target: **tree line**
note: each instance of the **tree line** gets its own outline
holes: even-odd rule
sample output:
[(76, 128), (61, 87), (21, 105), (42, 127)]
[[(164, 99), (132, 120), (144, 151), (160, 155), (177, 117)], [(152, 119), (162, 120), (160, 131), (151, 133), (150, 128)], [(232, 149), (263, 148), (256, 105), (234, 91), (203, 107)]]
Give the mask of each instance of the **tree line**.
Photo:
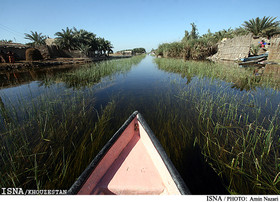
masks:
[(145, 48), (140, 47), (138, 48), (128, 49), (117, 51), (116, 53), (122, 54), (126, 54), (124, 53), (128, 51), (131, 52), (132, 55), (143, 54), (147, 53), (146, 52)]
[[(110, 41), (105, 39), (101, 37), (97, 37), (94, 33), (81, 29), (79, 30), (74, 27), (73, 28), (69, 28), (67, 27), (66, 29), (62, 29), (62, 31), (54, 33), (56, 37), (57, 36), (54, 41), (57, 46), (62, 49), (69, 50), (79, 50), (86, 55), (89, 55), (91, 52), (98, 55), (103, 55), (108, 56), (108, 54), (113, 52), (112, 50), (113, 46)], [(46, 39), (49, 38), (41, 33), (31, 31), (31, 34), (25, 33), (25, 39), (30, 40), (31, 42), (27, 44), (31, 46), (44, 45), (46, 44)]]
[(269, 39), (273, 36), (280, 33), (280, 22), (276, 21), (276, 17), (267, 17), (265, 16), (262, 18), (257, 17), (257, 18), (246, 21), (239, 27), (235, 29), (226, 29), (213, 33), (208, 28), (208, 33), (201, 36), (199, 35), (197, 27), (194, 23), (191, 23), (192, 31), (185, 31), (185, 34), (182, 40), (178, 42), (166, 43), (160, 44), (156, 50), (156, 54), (166, 57), (178, 57), (188, 59), (202, 60), (209, 56), (214, 55), (217, 51), (217, 43), (225, 38), (232, 38), (236, 36), (245, 35), (251, 33), (256, 37), (265, 37)]

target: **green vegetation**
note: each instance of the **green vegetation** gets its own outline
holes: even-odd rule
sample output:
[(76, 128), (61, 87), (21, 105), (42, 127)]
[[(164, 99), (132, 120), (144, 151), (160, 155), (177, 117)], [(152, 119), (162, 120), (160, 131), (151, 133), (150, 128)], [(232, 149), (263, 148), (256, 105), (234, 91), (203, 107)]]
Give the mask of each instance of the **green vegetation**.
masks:
[(146, 52), (145, 48), (135, 48), (132, 50), (134, 54), (145, 54)]
[[(56, 189), (59, 187), (63, 189), (68, 189), (71, 184), (75, 179), (85, 168), (92, 158), (91, 154), (96, 155), (101, 146), (105, 144), (109, 137), (106, 138), (108, 126), (109, 113), (115, 105), (113, 102), (108, 104), (104, 109), (98, 112), (94, 109), (94, 100), (85, 98), (83, 94), (78, 92), (69, 98), (66, 94), (55, 99), (51, 94), (34, 99), (31, 103), (23, 103), (19, 110), (9, 112), (21, 117), (20, 110), (25, 113), (23, 121), (9, 119), (5, 118), (5, 125), (3, 126), (6, 130), (2, 131), (1, 140), (1, 187), (18, 187), (36, 189)], [(91, 91), (88, 95), (93, 94)]]
[[(74, 27), (71, 29), (67, 27), (66, 29), (62, 29), (62, 31), (61, 32), (57, 32), (54, 34), (58, 37), (55, 39), (55, 43), (62, 49), (71, 50), (79, 50), (86, 55), (94, 57), (96, 55), (100, 56), (102, 55), (107, 56), (114, 51), (112, 51), (113, 46), (110, 41), (100, 37), (95, 37), (97, 36), (93, 33), (82, 29), (79, 30)], [(42, 45), (46, 45), (45, 41), (47, 37), (41, 33), (39, 33), (31, 31), (31, 34), (29, 34), (25, 33), (25, 39), (27, 39), (31, 41), (31, 42), (26, 44), (33, 46)]]
[(129, 54), (134, 55), (145, 54), (146, 52), (145, 48), (136, 48), (132, 49), (128, 49), (122, 50), (115, 52), (118, 54), (123, 54), (121, 55)]
[(255, 45), (251, 44), (250, 50), (250, 54), (254, 56), (258, 56), (257, 55), (260, 49), (260, 46), (259, 45)]
[(237, 65), (228, 64), (224, 63), (217, 63), (194, 61), (190, 61), (184, 62), (183, 60), (175, 59), (170, 59), (162, 58), (164, 59), (155, 58), (155, 61), (161, 70), (174, 72), (180, 74), (184, 77), (188, 78), (189, 83), (193, 77), (197, 76), (201, 78), (205, 77), (208, 78), (213, 79), (213, 78), (222, 80), (232, 84), (232, 88), (237, 88), (241, 90), (252, 90), (258, 87), (267, 88), (272, 88), (276, 90), (280, 90), (280, 78), (276, 77), (272, 75), (256, 76), (252, 73), (254, 69), (246, 68), (241, 68)]
[[(274, 102), (273, 97), (279, 95), (279, 90), (280, 84), (279, 79), (265, 78), (259, 78), (252, 75), (251, 70), (247, 70), (232, 66), (201, 62), (183, 62), (182, 60), (168, 59), (154, 59), (160, 69), (170, 72), (180, 73), (183, 78), (187, 78), (188, 81), (186, 87), (178, 89), (178, 103), (183, 100), (187, 108), (184, 114), (191, 114), (186, 122), (181, 123), (182, 118), (178, 117), (180, 113), (174, 115), (174, 122), (177, 118), (180, 126), (184, 129), (183, 136), (176, 147), (180, 147), (185, 148), (181, 145), (187, 144), (198, 145), (206, 160), (220, 177), (231, 194), (280, 194), (280, 181), (279, 177), (280, 167), (279, 154), (280, 144), (279, 140), (280, 124), (280, 105)], [(246, 91), (235, 90), (237, 85), (247, 79), (247, 86)], [(257, 85), (263, 89), (257, 93), (253, 93)], [(166, 121), (166, 125), (173, 125)], [(272, 87), (278, 90), (271, 90), (270, 87)], [(177, 153), (180, 157), (185, 155)], [(181, 111), (185, 108), (180, 106)], [(232, 86), (227, 84), (232, 82)], [(172, 111), (168, 114), (174, 114)]]
[(106, 57), (111, 52), (113, 47), (110, 41), (106, 40), (103, 38), (96, 37), (96, 35), (91, 32), (82, 29), (78, 30), (74, 27), (73, 29), (69, 29), (67, 26), (66, 30), (62, 29), (62, 32), (56, 32), (55, 35), (57, 36), (56, 40), (56, 44), (63, 49), (74, 50), (79, 50), (86, 54), (87, 55), (91, 52), (95, 53), (96, 52), (100, 55), (104, 54)]
[(280, 33), (280, 29), (279, 24), (280, 26), (280, 21), (275, 21), (276, 19), (276, 17), (267, 17), (265, 16), (261, 19), (258, 17), (254, 19), (248, 20), (250, 21), (245, 21), (243, 25), (246, 30), (247, 30), (256, 36), (261, 36), (269, 38), (276, 34), (278, 34)]
[(0, 39), (0, 43), (12, 43), (14, 41), (10, 40), (2, 39), (1, 41)]
[(67, 87), (79, 88), (90, 87), (97, 83), (101, 81), (102, 78), (107, 77), (112, 77), (115, 75), (119, 74), (123, 74), (131, 69), (132, 65), (135, 65), (139, 63), (145, 56), (146, 55), (141, 55), (139, 56), (135, 56), (131, 58), (129, 58), (118, 60), (113, 60), (105, 61), (98, 63), (88, 64), (84, 65), (78, 69), (75, 70), (67, 73), (58, 75), (50, 79), (46, 79), (45, 81), (46, 83), (63, 82), (67, 85)]
[(164, 43), (159, 45), (157, 51), (156, 49), (156, 54), (165, 57), (183, 58), (186, 60), (194, 59), (195, 60), (203, 60), (217, 52), (217, 43), (225, 38), (232, 38), (236, 36), (245, 35), (252, 32), (256, 36), (263, 36), (269, 38), (276, 34), (280, 33), (280, 27), (279, 21), (275, 21), (276, 17), (263, 17), (263, 19), (256, 18), (249, 21), (245, 21), (242, 26), (235, 29), (230, 28), (227, 30), (223, 30), (213, 33), (208, 29), (208, 33), (201, 36), (199, 36), (197, 26), (193, 23), (191, 23), (192, 31), (185, 31), (185, 35), (180, 42)]
[(174, 42), (172, 43), (164, 43), (160, 45), (159, 46), (157, 50), (156, 51), (157, 55), (160, 55), (166, 57), (182, 57), (183, 55), (183, 44), (180, 42)]
[[(112, 49), (113, 47), (110, 41), (106, 40), (103, 38), (98, 38), (97, 40), (98, 44), (97, 42), (98, 46), (97, 44), (98, 50), (97, 48), (99, 55), (102, 55), (102, 53), (106, 56), (110, 55), (109, 54), (109, 53), (113, 53)], [(107, 51), (107, 55), (106, 53)]]
[(74, 44), (75, 42), (73, 32), (73, 30), (68, 28), (67, 26), (66, 30), (62, 29), (62, 32), (57, 32), (54, 34), (58, 37), (56, 39), (56, 43), (60, 48), (64, 49), (66, 49), (70, 50), (75, 48), (75, 44)]
[(41, 34), (43, 33), (38, 33), (35, 31), (36, 32), (31, 31), (31, 34), (29, 34), (25, 33), (25, 39), (27, 39), (31, 41), (31, 42), (26, 44), (30, 45), (33, 46), (33, 47), (37, 45), (45, 45), (45, 39), (48, 38), (44, 35)]
[(209, 29), (208, 34), (204, 35), (201, 38), (198, 34), (196, 26), (194, 23), (191, 23), (192, 28), (191, 32), (185, 31), (185, 35), (181, 42), (166, 43), (160, 44), (157, 50), (156, 49), (156, 54), (165, 57), (184, 58), (185, 60), (189, 59), (202, 60), (211, 55), (212, 55), (217, 52), (217, 43), (222, 32), (219, 32), (214, 34), (210, 32), (210, 30)]
[[(1, 178), (0, 183), (0, 187), (20, 187), (24, 189), (68, 189), (87, 166), (92, 159), (115, 132), (119, 127), (123, 120), (118, 119), (113, 121), (113, 113), (116, 106), (115, 97), (112, 97), (111, 101), (103, 106), (95, 105), (95, 93), (101, 86), (92, 87), (94, 84), (107, 77), (112, 78), (114, 74), (127, 72), (134, 64), (140, 63), (143, 56), (136, 57), (119, 60), (101, 62), (97, 64), (87, 65), (80, 69), (75, 70), (65, 76), (61, 75), (54, 78), (47, 78), (40, 84), (46, 87), (43, 94), (37, 95), (30, 91), (29, 99), (19, 96), (17, 100), (13, 102), (4, 94), (1, 94), (0, 105), (0, 140), (1, 144), (0, 155), (0, 174)], [(69, 88), (60, 89), (62, 80)], [(49, 85), (57, 83), (56, 85)]]
[[(271, 75), (254, 76), (252, 68), (240, 68), (236, 65), (196, 61), (185, 61), (181, 59), (153, 59), (159, 69), (171, 73), (164, 76), (144, 89), (135, 88), (124, 89), (122, 84), (126, 85), (127, 80), (123, 83), (122, 77), (115, 81), (113, 76), (127, 73), (131, 66), (138, 64), (145, 55), (119, 60), (106, 61), (81, 67), (63, 74), (57, 74), (52, 77), (48, 76), (39, 83), (39, 90), (30, 90), (30, 95), (20, 96), (20, 92), (14, 100), (0, 92), (0, 139), (1, 145), (0, 154), (1, 178), (0, 187), (19, 187), (31, 189), (68, 189), (110, 137), (121, 125), (126, 118), (135, 110), (139, 110), (146, 120), (189, 187), (197, 191), (193, 194), (201, 194), (201, 186), (207, 187), (210, 171), (205, 169), (204, 164), (195, 164), (199, 161), (211, 166), (211, 171), (216, 173), (227, 189), (231, 194), (280, 194), (280, 158), (279, 154), (280, 144), (279, 136), (280, 132), (280, 109), (279, 100), (280, 79)], [(121, 86), (113, 87), (119, 81)]]

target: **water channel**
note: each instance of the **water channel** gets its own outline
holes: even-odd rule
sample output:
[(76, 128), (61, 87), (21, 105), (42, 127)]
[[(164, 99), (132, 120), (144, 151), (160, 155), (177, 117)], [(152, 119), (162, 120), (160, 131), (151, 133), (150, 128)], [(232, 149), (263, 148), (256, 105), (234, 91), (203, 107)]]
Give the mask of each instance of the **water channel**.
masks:
[[(66, 189), (70, 186), (96, 154), (133, 111), (138, 110), (142, 115), (160, 141), (189, 188), (193, 194), (228, 194), (225, 186), (229, 186), (230, 182), (220, 173), (211, 167), (213, 163), (201, 153), (201, 146), (196, 136), (202, 133), (206, 119), (201, 118), (202, 111), (207, 109), (199, 108), (198, 103), (208, 103), (208, 98), (217, 104), (220, 94), (226, 94), (226, 99), (234, 99), (243, 103), (233, 116), (240, 121), (239, 112), (253, 113), (245, 110), (251, 107), (253, 112), (256, 104), (263, 107), (257, 118), (253, 115), (248, 118), (248, 122), (263, 121), (264, 127), (269, 127), (280, 101), (280, 94), (278, 90), (268, 88), (258, 87), (251, 90), (240, 90), (231, 83), (218, 78), (209, 78), (196, 75), (188, 76), (161, 69), (152, 56), (147, 56), (142, 60), (132, 65), (129, 69), (111, 74), (103, 77), (99, 81), (89, 85), (77, 85), (66, 83), (62, 75), (80, 68), (78, 67), (57, 68), (21, 73), (8, 73), (0, 75), (0, 95), (1, 99), (0, 128), (1, 139), (3, 147), (1, 153), (3, 159), (1, 162), (2, 168), (9, 165), (9, 155), (4, 155), (11, 150), (15, 150), (13, 160), (14, 172), (2, 169), (1, 173), (2, 177), (9, 174), (9, 178), (1, 181), (2, 186), (13, 186), (44, 189)], [(5, 136), (12, 133), (14, 126), (10, 120), (16, 120), (17, 128), (15, 133), (17, 141), (12, 140)], [(21, 144), (19, 136), (23, 136), (27, 147), (16, 149)], [(18, 169), (23, 162), (30, 167)], [(66, 132), (65, 128), (69, 128), (74, 133)], [(279, 135), (279, 129), (276, 129), (275, 133)], [(230, 110), (230, 105), (223, 109)], [(218, 107), (214, 107), (214, 114)], [(95, 124), (98, 120), (102, 124)], [(93, 131), (101, 135), (95, 135)], [(199, 124), (196, 120), (200, 120)]]

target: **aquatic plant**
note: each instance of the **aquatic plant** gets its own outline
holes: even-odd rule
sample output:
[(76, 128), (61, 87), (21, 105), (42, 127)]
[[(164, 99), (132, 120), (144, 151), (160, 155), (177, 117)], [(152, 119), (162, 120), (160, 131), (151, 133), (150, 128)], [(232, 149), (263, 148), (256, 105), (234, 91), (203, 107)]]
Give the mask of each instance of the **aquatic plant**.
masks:
[[(40, 89), (37, 94), (30, 89), (30, 95), (18, 95), (18, 99), (11, 99), (2, 92), (0, 103), (0, 137), (1, 145), (0, 156), (1, 175), (0, 186), (20, 187), (32, 189), (68, 189), (82, 172), (98, 151), (133, 111), (138, 110), (142, 114), (191, 190), (195, 194), (229, 194), (279, 194), (279, 137), (280, 130), (279, 79), (268, 76), (255, 76), (252, 69), (247, 69), (229, 64), (216, 64), (208, 62), (187, 61), (171, 59), (154, 59), (161, 77), (148, 77), (150, 83), (141, 82), (133, 80), (132, 85), (125, 90), (120, 77), (120, 83), (108, 90), (101, 87), (116, 82), (113, 76), (123, 71), (126, 75), (126, 64), (138, 64), (139, 60), (130, 57), (131, 61), (125, 60), (112, 61), (114, 65), (105, 61), (104, 65), (108, 64), (108, 70), (100, 64), (87, 66), (82, 68), (87, 74), (81, 72), (78, 68), (63, 75), (57, 74), (38, 84)], [(70, 81), (66, 84), (65, 76), (81, 82), (75, 85)], [(118, 68), (116, 63), (123, 63), (124, 69)], [(133, 81), (138, 83), (136, 91)], [(86, 82), (82, 83), (83, 78)]]
[[(106, 141), (107, 130), (103, 130), (108, 127), (112, 109), (116, 106), (114, 102), (109, 103), (105, 108), (98, 111), (94, 108), (94, 100), (84, 96), (84, 94), (79, 92), (71, 96), (65, 95), (54, 100), (51, 95), (44, 95), (33, 100), (32, 103), (22, 103), (21, 111), (18, 110), (9, 112), (13, 114), (9, 120), (5, 119), (5, 124), (3, 129), (1, 126), (1, 159), (0, 163), (1, 167), (1, 187), (17, 187), (37, 189), (54, 189), (58, 187), (62, 189), (67, 189), (75, 179), (76, 175), (81, 172), (85, 168), (92, 158), (89, 154), (95, 155)], [(21, 120), (16, 118), (21, 116)]]
[(199, 115), (197, 119), (199, 131), (196, 137), (195, 144), (198, 144), (209, 163), (223, 179), (230, 193), (234, 193), (247, 194), (251, 193), (260, 194), (270, 193), (279, 194), (280, 186), (276, 183), (279, 170), (278, 163), (278, 151), (280, 147), (277, 136), (280, 132), (279, 128), (280, 124), (280, 106), (271, 108), (272, 113), (267, 114), (267, 107), (263, 106), (262, 103), (258, 103), (258, 99), (252, 98), (249, 93), (232, 95), (226, 87), (222, 86), (212, 94), (209, 89), (198, 90), (186, 88), (182, 94), (181, 99), (187, 99), (188, 102), (193, 102), (196, 110)]
[[(184, 100), (189, 109), (184, 113), (190, 113), (193, 121), (189, 124), (189, 120), (185, 123), (180, 122), (185, 130), (185, 135), (194, 137), (184, 137), (192, 141), (193, 145), (198, 145), (207, 162), (220, 177), (228, 191), (233, 194), (280, 194), (279, 174), (280, 170), (279, 163), (279, 152), (280, 146), (279, 142), (280, 126), (280, 105), (272, 99), (275, 95), (279, 96), (279, 80), (274, 80), (270, 77), (256, 82), (245, 69), (231, 66), (229, 67), (220, 64), (193, 62), (171, 59), (154, 59), (159, 68), (169, 72), (174, 72), (179, 73), (188, 80), (187, 85), (183, 88), (179, 89), (177, 99)], [(235, 83), (244, 77), (248, 78), (250, 87), (245, 91), (240, 91), (227, 83)], [(264, 88), (257, 93), (254, 87), (256, 85)], [(270, 89), (274, 86), (275, 90)]]
[[(139, 63), (144, 56), (120, 60), (106, 61), (95, 64), (88, 65), (79, 69), (74, 70), (67, 76), (68, 80), (62, 75), (58, 74), (54, 78), (50, 78), (39, 88), (45, 88), (42, 94), (35, 94), (30, 90), (29, 95), (18, 95), (17, 99), (10, 100), (5, 94), (1, 94), (0, 107), (0, 140), (1, 144), (0, 155), (0, 174), (1, 178), (0, 183), (0, 187), (20, 187), (26, 189), (68, 189), (97, 153), (118, 128), (120, 124), (118, 120), (112, 121), (114, 111), (116, 106), (116, 102), (114, 97), (107, 103), (102, 106), (95, 104), (95, 94), (99, 87), (91, 87), (103, 78), (109, 77), (121, 72), (123, 73), (127, 71), (135, 64)], [(62, 79), (74, 86), (64, 89)], [(77, 80), (82, 84), (73, 85)], [(92, 88), (85, 88), (89, 86)]]
[(119, 60), (109, 60), (97, 63), (92, 63), (84, 65), (83, 66), (79, 68), (64, 74), (60, 74), (53, 77), (51, 79), (52, 82), (63, 82), (65, 83), (67, 87), (80, 88), (93, 86), (95, 84), (101, 81), (102, 78), (115, 76), (118, 74), (123, 74), (131, 69), (132, 65), (135, 65), (139, 63), (145, 56), (146, 55), (138, 55), (140, 56), (135, 56), (131, 58), (127, 58)]
[(176, 73), (181, 74), (182, 77), (186, 77), (191, 78), (194, 76), (201, 78), (206, 77), (212, 79), (219, 79), (231, 83), (233, 88), (238, 88), (242, 90), (248, 90), (258, 88), (256, 87), (267, 88), (280, 89), (280, 79), (269, 74), (260, 76), (256, 76), (254, 72), (255, 68), (240, 68), (237, 64), (229, 63), (214, 63), (210, 62), (190, 61), (185, 61), (177, 59), (155, 58), (154, 60), (160, 69), (168, 72), (172, 72)]

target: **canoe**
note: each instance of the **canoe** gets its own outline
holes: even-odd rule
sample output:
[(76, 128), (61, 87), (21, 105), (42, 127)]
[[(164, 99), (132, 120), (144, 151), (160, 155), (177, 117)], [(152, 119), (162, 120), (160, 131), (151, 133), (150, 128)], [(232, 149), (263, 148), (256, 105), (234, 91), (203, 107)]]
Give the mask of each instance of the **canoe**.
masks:
[(70, 194), (93, 195), (183, 195), (190, 194), (190, 192), (180, 175), (168, 157), (160, 143), (147, 124), (141, 114), (135, 111), (125, 122), (106, 144), (67, 192)]
[(267, 59), (268, 55), (268, 53), (264, 53), (266, 54), (257, 55), (259, 56), (254, 56), (246, 58), (243, 58), (239, 60), (242, 62), (246, 62), (253, 61), (257, 62)]

